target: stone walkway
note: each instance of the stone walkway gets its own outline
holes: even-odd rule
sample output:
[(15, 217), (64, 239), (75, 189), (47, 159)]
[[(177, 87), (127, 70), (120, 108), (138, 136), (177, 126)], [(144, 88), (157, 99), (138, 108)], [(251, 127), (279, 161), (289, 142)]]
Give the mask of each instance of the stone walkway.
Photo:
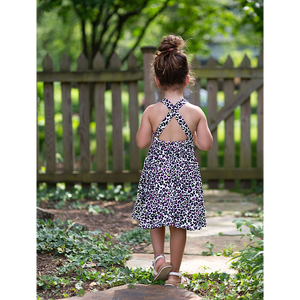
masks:
[[(105, 291), (97, 292), (87, 294), (83, 297), (74, 297), (68, 298), (74, 300), (154, 300), (177, 300), (182, 299), (196, 300), (205, 299), (198, 296), (193, 293), (181, 288), (178, 288), (169, 286), (155, 285), (150, 285), (136, 284), (132, 287), (127, 286), (129, 285), (125, 285), (109, 289)], [(66, 300), (65, 299), (57, 299), (60, 300)]]
[[(205, 205), (207, 213), (207, 227), (199, 231), (187, 231), (187, 240), (183, 259), (181, 267), (181, 272), (191, 273), (222, 271), (232, 274), (236, 271), (229, 268), (230, 266), (229, 257), (219, 256), (203, 256), (202, 251), (210, 251), (204, 244), (208, 241), (214, 245), (212, 251), (216, 252), (221, 251), (226, 248), (232, 248), (234, 252), (243, 249), (247, 241), (243, 238), (241, 239), (243, 233), (248, 232), (246, 228), (242, 227), (242, 232), (237, 231), (235, 224), (231, 222), (242, 214), (243, 211), (254, 211), (258, 206), (240, 194), (221, 190), (207, 190), (205, 193)], [(141, 299), (146, 300), (148, 299), (163, 300), (189, 299), (193, 300), (200, 299), (205, 299), (196, 295), (181, 288), (176, 288), (167, 286), (153, 285), (145, 285), (135, 284), (133, 289), (126, 285), (109, 289), (105, 291), (95, 292), (87, 294), (83, 297), (72, 297), (69, 299), (80, 300), (125, 300), (133, 299), (137, 300)], [(147, 254), (133, 254), (131, 259), (127, 261), (126, 265), (133, 268), (140, 267), (149, 268), (153, 259), (153, 251), (151, 243), (146, 249)], [(165, 248), (166, 260), (170, 259), (170, 251), (169, 242), (165, 242)]]

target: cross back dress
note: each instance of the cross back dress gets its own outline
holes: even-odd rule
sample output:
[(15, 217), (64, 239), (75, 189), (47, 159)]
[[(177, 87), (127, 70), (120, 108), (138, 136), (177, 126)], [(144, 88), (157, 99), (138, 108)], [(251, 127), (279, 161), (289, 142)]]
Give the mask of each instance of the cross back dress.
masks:
[[(158, 127), (156, 131), (153, 135), (153, 142), (145, 159), (143, 168), (138, 186), (137, 195), (132, 214), (132, 218), (139, 221), (139, 227), (144, 228), (151, 229), (168, 226), (190, 230), (199, 230), (203, 227), (206, 227), (206, 220), (203, 193), (202, 182), (198, 162), (195, 156), (193, 145), (193, 140), (194, 136), (191, 132), (187, 124), (179, 113), (179, 109), (188, 101), (184, 99), (180, 99), (174, 106), (169, 100), (165, 98), (160, 101), (168, 107), (169, 111)], [(187, 139), (183, 141), (163, 141), (159, 139), (160, 135), (174, 116), (181, 128), (187, 136)]]

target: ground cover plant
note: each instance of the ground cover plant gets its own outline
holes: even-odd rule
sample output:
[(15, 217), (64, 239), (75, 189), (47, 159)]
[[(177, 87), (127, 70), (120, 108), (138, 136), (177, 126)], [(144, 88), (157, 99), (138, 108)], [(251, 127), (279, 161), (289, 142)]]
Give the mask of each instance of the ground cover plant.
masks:
[[(95, 184), (91, 184), (90, 189), (84, 189), (78, 184), (73, 187), (71, 191), (67, 191), (64, 184), (57, 184), (57, 188), (47, 188), (47, 184), (40, 184), (37, 190), (37, 205), (40, 206), (42, 202), (46, 203), (48, 208), (53, 208), (58, 209), (67, 207), (71, 209), (87, 209), (89, 204), (82, 204), (81, 201), (86, 199), (98, 201), (103, 200), (107, 201), (111, 200), (118, 201), (131, 201), (135, 200), (136, 195), (137, 191), (137, 185), (132, 184), (130, 188), (123, 189), (121, 185), (113, 186), (115, 185), (108, 185), (108, 189), (106, 189), (99, 187)], [(95, 209), (101, 210), (101, 209), (91, 205), (90, 210)], [(106, 210), (105, 213), (113, 213), (112, 211)]]
[[(264, 284), (263, 277), (263, 269), (264, 239), (263, 227), (260, 223), (256, 223), (242, 218), (238, 218), (232, 221), (236, 224), (237, 229), (240, 230), (242, 226), (246, 226), (250, 228), (250, 233), (249, 237), (251, 242), (240, 251), (234, 254), (230, 261), (232, 261), (231, 268), (237, 270), (237, 274), (228, 274), (223, 272), (199, 273), (191, 275), (185, 274), (190, 280), (189, 284), (185, 288), (208, 299), (230, 300), (233, 299), (248, 299), (263, 300), (263, 288)], [(213, 246), (214, 245), (208, 242), (207, 246), (210, 251), (210, 255), (220, 255), (212, 251)]]
[[(136, 283), (153, 284), (153, 278), (152, 273), (141, 269), (132, 270), (125, 266), (125, 261), (129, 259), (131, 252), (128, 246), (120, 242), (116, 243), (110, 235), (106, 233), (102, 234), (100, 230), (92, 231), (88, 231), (79, 226), (71, 226), (75, 223), (70, 220), (63, 222), (59, 220), (54, 221), (50, 220), (37, 220), (37, 254), (39, 259), (51, 257), (54, 268), (46, 274), (37, 269), (37, 295), (38, 299), (55, 299), (77, 295), (82, 296), (87, 291), (96, 291), (115, 286), (131, 283)], [(158, 282), (159, 285), (164, 282)]]
[[(149, 230), (136, 227), (136, 228), (123, 233), (117, 236), (116, 239), (124, 243), (128, 243), (133, 245), (140, 244), (149, 245), (151, 242), (151, 238)], [(170, 236), (167, 232), (165, 236), (165, 241), (169, 241), (170, 240)]]
[[(122, 243), (114, 243), (109, 235), (102, 235), (98, 232), (83, 231), (79, 228), (71, 227), (72, 221), (64, 222), (42, 221), (38, 219), (37, 224), (38, 231), (37, 242), (37, 254), (48, 254), (58, 261), (56, 267), (50, 274), (37, 275), (37, 287), (38, 299), (56, 299), (62, 297), (68, 297), (76, 295), (83, 295), (89, 291), (96, 291), (121, 285), (139, 283), (146, 284), (165, 284), (161, 281), (153, 283), (153, 277), (150, 269), (137, 268), (133, 269), (124, 266), (125, 261), (130, 257), (130, 249)], [(263, 299), (263, 244), (255, 242), (257, 246), (248, 245), (237, 255), (232, 258), (232, 268), (237, 269), (239, 273), (232, 275), (221, 272), (208, 272), (192, 274), (184, 274), (191, 281), (183, 288), (210, 299)], [(251, 226), (252, 238), (259, 237), (261, 243), (263, 235), (263, 228), (241, 218), (235, 220), (238, 228), (243, 225)]]
[[(84, 226), (77, 225), (81, 220), (63, 220), (57, 219), (53, 221), (37, 220), (37, 299), (46, 300), (71, 297), (76, 295), (81, 296), (89, 292), (98, 291), (120, 285), (129, 284), (132, 288), (135, 283), (153, 284), (152, 270), (140, 268), (132, 269), (125, 266), (126, 261), (136, 249), (144, 249), (140, 244), (148, 245), (150, 241), (149, 231), (140, 229), (135, 225), (124, 232), (108, 233), (104, 230), (89, 230)], [(218, 255), (227, 256), (237, 273), (232, 275), (220, 272), (208, 272), (207, 268), (203, 267), (204, 271), (196, 274), (185, 274), (191, 281), (185, 288), (208, 299), (263, 299), (263, 226), (258, 223), (263, 217), (263, 213), (253, 212), (244, 212), (245, 218), (239, 218), (234, 221), (238, 230), (245, 226), (250, 227), (250, 244), (237, 253), (232, 252), (233, 245), (229, 245), (223, 251), (215, 252), (213, 244), (209, 242), (206, 244), (208, 251), (202, 255)], [(103, 203), (107, 200), (100, 195), (110, 196), (112, 202), (121, 205), (130, 205), (129, 212), (133, 203), (130, 195), (134, 189), (110, 186), (109, 190), (103, 191), (94, 184), (88, 191), (77, 185), (71, 192), (65, 191), (63, 185), (58, 185), (57, 189), (48, 189), (42, 184), (38, 189), (38, 195), (40, 203), (45, 203), (53, 208), (61, 201), (65, 201), (63, 210), (77, 210), (82, 213), (96, 216), (100, 219), (107, 215), (110, 219), (116, 218), (120, 223), (120, 215), (117, 209), (108, 209), (104, 211)], [(93, 211), (89, 210), (89, 206), (84, 205), (88, 199), (93, 200), (96, 204), (92, 204)], [(258, 197), (257, 201), (261, 201), (263, 194), (260, 190)], [(245, 217), (249, 213), (252, 221)], [(154, 284), (164, 284), (163, 280)], [(97, 212), (96, 205), (101, 208)]]

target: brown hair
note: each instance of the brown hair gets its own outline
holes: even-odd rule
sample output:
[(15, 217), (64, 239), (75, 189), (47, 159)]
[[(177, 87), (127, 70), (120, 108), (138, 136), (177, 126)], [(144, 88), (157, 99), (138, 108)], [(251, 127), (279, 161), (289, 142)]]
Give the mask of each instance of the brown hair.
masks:
[(164, 37), (158, 49), (160, 51), (156, 53), (155, 58), (152, 64), (154, 68), (154, 72), (160, 83), (163, 91), (169, 87), (175, 85), (181, 85), (185, 83), (186, 77), (190, 74), (190, 70), (188, 61), (187, 56), (182, 49), (185, 47), (185, 41), (179, 36), (169, 35)]

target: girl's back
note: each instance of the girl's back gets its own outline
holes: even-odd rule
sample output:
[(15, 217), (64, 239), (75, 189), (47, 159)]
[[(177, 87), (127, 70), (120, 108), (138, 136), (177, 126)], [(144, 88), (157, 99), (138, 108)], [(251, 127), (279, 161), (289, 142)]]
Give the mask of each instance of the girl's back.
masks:
[[(200, 120), (199, 115), (199, 108), (189, 103), (187, 103), (179, 109), (179, 113), (187, 124), (192, 134), (195, 132)], [(187, 139), (186, 135), (178, 123), (175, 118), (172, 118), (158, 139), (165, 141), (183, 141)], [(155, 133), (159, 125), (169, 111), (168, 107), (160, 102), (149, 107), (149, 120), (151, 124), (152, 128), (152, 132)]]

